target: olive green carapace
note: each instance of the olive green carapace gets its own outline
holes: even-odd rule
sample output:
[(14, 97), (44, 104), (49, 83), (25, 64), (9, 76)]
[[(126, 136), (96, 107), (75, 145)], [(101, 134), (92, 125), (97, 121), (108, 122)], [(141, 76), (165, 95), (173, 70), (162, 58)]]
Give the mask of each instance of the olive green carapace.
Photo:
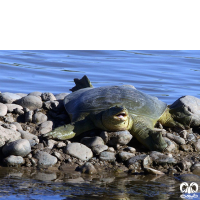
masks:
[(161, 132), (153, 128), (157, 121), (170, 127), (179, 126), (179, 123), (175, 122), (171, 116), (166, 104), (156, 98), (141, 92), (128, 85), (124, 86), (110, 86), (95, 88), (93, 88), (88, 78), (85, 75), (81, 80), (75, 79), (76, 86), (72, 90), (73, 92), (65, 97), (64, 104), (65, 108), (71, 119), (71, 123), (57, 128), (45, 135), (51, 138), (63, 140), (69, 139), (84, 132), (97, 128), (107, 131), (112, 131), (129, 130), (132, 135), (140, 142), (150, 150), (155, 150), (162, 151), (167, 148), (167, 144), (163, 138)]

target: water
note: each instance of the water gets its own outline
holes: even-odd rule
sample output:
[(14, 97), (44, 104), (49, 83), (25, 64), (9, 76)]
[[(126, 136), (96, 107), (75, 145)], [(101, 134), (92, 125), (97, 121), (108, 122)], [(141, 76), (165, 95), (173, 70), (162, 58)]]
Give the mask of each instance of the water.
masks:
[[(200, 98), (199, 84), (200, 86), (200, 51), (138, 51), (135, 50), (131, 51), (0, 51), (0, 92), (27, 93), (35, 91), (58, 93), (67, 92), (74, 86), (73, 79), (87, 75), (95, 87), (110, 85), (116, 85), (129, 84), (133, 85), (139, 90), (151, 95), (155, 96), (169, 104), (173, 103), (176, 99), (184, 95), (192, 95)], [(45, 174), (21, 172), (14, 172), (0, 169), (0, 199), (119, 199), (123, 197), (131, 199), (163, 199), (178, 198), (180, 194), (179, 184), (181, 183), (173, 177), (139, 176), (129, 176), (91, 177), (67, 178), (65, 175), (56, 173)]]

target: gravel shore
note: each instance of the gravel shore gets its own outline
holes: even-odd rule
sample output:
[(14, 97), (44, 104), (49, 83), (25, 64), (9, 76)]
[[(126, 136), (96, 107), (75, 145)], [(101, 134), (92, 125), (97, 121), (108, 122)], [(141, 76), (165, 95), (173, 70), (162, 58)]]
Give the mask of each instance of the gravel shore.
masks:
[[(198, 174), (200, 171), (200, 159), (199, 155), (200, 147), (200, 132), (199, 128), (179, 131), (170, 129), (162, 129), (162, 133), (166, 141), (169, 145), (166, 152), (162, 153), (154, 151), (150, 151), (140, 144), (128, 131), (110, 132), (95, 130), (81, 134), (81, 135), (70, 140), (62, 141), (54, 140), (43, 137), (45, 133), (49, 132), (55, 128), (70, 122), (69, 117), (64, 108), (63, 100), (67, 93), (63, 93), (56, 95), (49, 92), (44, 93), (38, 92), (34, 92), (27, 94), (17, 93), (17, 94), (5, 92), (0, 94), (0, 167), (19, 167), (23, 168), (30, 167), (38, 169), (48, 169), (67, 170), (73, 168), (74, 170), (89, 174), (96, 174), (100, 173), (104, 170), (110, 171), (118, 173), (125, 172), (132, 174), (179, 174), (190, 173)], [(157, 127), (162, 128), (158, 123)]]

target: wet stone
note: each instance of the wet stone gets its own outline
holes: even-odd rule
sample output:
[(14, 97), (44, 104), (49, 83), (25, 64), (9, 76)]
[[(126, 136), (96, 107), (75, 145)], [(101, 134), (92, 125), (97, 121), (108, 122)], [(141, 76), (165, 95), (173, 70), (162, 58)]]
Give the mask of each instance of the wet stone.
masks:
[(82, 166), (80, 168), (81, 173), (90, 174), (90, 175), (98, 173), (97, 172), (97, 171), (93, 164), (89, 162), (87, 162)]
[(38, 152), (34, 155), (34, 159), (35, 158), (38, 160), (37, 165), (40, 167), (48, 167), (52, 166), (57, 163), (57, 158), (54, 156), (53, 156), (46, 152), (42, 151), (36, 151)]
[(150, 154), (150, 156), (153, 160), (155, 162), (158, 164), (176, 164), (177, 162), (173, 157), (166, 155), (162, 153), (156, 151), (152, 151)]
[(116, 160), (115, 153), (111, 152), (106, 151), (102, 152), (101, 152), (99, 156), (99, 158), (101, 161), (105, 161), (112, 162)]
[(23, 163), (24, 165), (24, 159), (22, 158), (24, 157), (11, 155), (7, 157), (4, 159), (4, 162), (7, 166), (12, 167), (17, 167), (22, 165)]
[(20, 139), (15, 141), (14, 141), (6, 144), (2, 149), (3, 154), (6, 156), (12, 155), (24, 157), (30, 153), (31, 151), (31, 147), (29, 141), (25, 139)]
[(164, 173), (160, 171), (156, 170), (155, 169), (146, 167), (145, 169), (144, 167), (144, 171), (148, 173), (148, 174), (159, 175), (164, 175)]

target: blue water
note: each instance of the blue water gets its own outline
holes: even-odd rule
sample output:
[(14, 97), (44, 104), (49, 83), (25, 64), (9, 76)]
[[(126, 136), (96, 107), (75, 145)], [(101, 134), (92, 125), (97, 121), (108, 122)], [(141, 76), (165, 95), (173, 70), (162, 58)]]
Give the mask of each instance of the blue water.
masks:
[(173, 103), (178, 97), (185, 95), (192, 95), (200, 98), (199, 84), (200, 86), (200, 51), (139, 51), (134, 50), (130, 51), (0, 51), (0, 92), (28, 93), (35, 91), (58, 93), (67, 92), (74, 86), (73, 79), (80, 78), (84, 75), (87, 75), (95, 87), (110, 85), (116, 85), (129, 84), (133, 85), (139, 90), (155, 96), (169, 104)]
[[(35, 91), (58, 93), (68, 92), (74, 86), (73, 79), (80, 78), (84, 75), (87, 75), (95, 87), (110, 85), (116, 85), (129, 84), (133, 85), (139, 90), (151, 95), (155, 96), (169, 104), (173, 103), (176, 99), (184, 95), (192, 95), (200, 98), (200, 51), (141, 51), (134, 50), (130, 51), (0, 51), (0, 92), (27, 93)], [(118, 199), (113, 197), (115, 194), (123, 194), (131, 198), (138, 197), (145, 198), (150, 197), (154, 198), (167, 199), (179, 197), (180, 193), (179, 187), (180, 183), (169, 177), (158, 179), (153, 178), (147, 181), (138, 176), (136, 180), (131, 176), (118, 180), (118, 179), (108, 182), (97, 179), (86, 180), (78, 184), (69, 184), (65, 179), (48, 181), (42, 180), (33, 181), (36, 179), (30, 177), (25, 179), (21, 178), (17, 179), (13, 178), (9, 178), (4, 179), (4, 173), (0, 177), (0, 181), (8, 181), (8, 185), (4, 184), (0, 187), (0, 199), (92, 199)], [(29, 185), (23, 189), (24, 185)]]

